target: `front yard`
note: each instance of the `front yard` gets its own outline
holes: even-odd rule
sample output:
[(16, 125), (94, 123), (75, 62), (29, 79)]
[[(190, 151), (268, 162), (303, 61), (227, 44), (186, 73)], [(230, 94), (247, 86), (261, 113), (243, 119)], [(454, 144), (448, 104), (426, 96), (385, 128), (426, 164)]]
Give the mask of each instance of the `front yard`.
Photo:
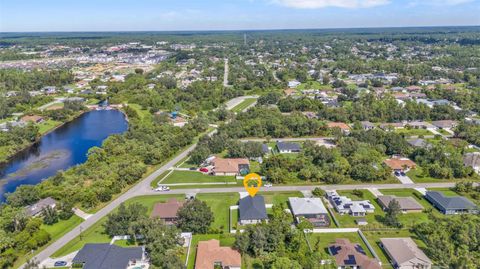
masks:
[(168, 184), (191, 183), (193, 185), (197, 183), (235, 183), (237, 182), (234, 176), (214, 176), (194, 171), (174, 171), (160, 183), (162, 184)]

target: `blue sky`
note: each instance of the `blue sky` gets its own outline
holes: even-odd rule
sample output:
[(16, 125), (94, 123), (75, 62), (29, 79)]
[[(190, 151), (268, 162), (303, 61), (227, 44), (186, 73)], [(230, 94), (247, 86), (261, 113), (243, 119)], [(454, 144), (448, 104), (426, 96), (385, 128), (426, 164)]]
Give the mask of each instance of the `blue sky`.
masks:
[(480, 0), (0, 0), (0, 32), (25, 31), (129, 31), (214, 30), (266, 29), (331, 28), (366, 27), (429, 26), (454, 25), (480, 25)]

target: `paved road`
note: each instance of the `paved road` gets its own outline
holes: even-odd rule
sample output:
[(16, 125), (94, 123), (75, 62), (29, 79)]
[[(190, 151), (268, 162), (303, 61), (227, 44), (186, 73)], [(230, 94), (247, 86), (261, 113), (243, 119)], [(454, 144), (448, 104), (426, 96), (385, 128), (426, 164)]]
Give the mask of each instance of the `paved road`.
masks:
[(225, 87), (229, 87), (228, 83), (229, 67), (228, 61), (230, 61), (226, 58), (224, 61), (225, 65), (224, 70), (224, 75), (223, 86)]
[[(274, 142), (277, 141), (285, 142), (304, 141), (321, 141), (332, 140), (335, 138), (331, 137), (306, 137), (301, 138), (272, 138), (269, 140)], [(255, 142), (262, 142), (267, 140), (264, 138), (248, 138), (246, 139), (242, 139), (239, 141), (246, 142), (250, 141)]]
[[(314, 186), (310, 185), (306, 186), (274, 186), (269, 188), (263, 187), (261, 191), (270, 192), (293, 191), (311, 191), (316, 188), (319, 187), (324, 190), (343, 190), (366, 189), (370, 189), (374, 188), (379, 190), (384, 189), (402, 189), (425, 188), (445, 188), (454, 187), (456, 183), (429, 183), (407, 184), (402, 184), (398, 183), (396, 184), (362, 184), (340, 185), (320, 185)], [(214, 193), (237, 192), (243, 192), (246, 190), (242, 187), (227, 187), (223, 188), (203, 188), (181, 189), (175, 189), (161, 194), (175, 194), (198, 193)], [(155, 192), (151, 189), (146, 190), (138, 195), (158, 195), (161, 193)]]

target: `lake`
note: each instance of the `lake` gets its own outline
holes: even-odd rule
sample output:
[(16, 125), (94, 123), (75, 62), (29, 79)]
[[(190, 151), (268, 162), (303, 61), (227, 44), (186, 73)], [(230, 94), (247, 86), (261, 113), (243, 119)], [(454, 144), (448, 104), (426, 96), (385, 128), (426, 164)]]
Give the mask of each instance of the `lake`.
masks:
[(79, 117), (42, 137), (39, 142), (28, 149), (18, 154), (7, 163), (0, 167), (0, 202), (5, 201), (5, 193), (13, 192), (18, 186), (26, 184), (38, 184), (43, 180), (54, 175), (60, 170), (66, 170), (71, 167), (85, 162), (87, 159), (87, 154), (89, 149), (96, 146), (101, 146), (103, 142), (108, 136), (125, 132), (128, 128), (128, 123), (123, 113), (117, 110), (99, 110), (85, 113)]

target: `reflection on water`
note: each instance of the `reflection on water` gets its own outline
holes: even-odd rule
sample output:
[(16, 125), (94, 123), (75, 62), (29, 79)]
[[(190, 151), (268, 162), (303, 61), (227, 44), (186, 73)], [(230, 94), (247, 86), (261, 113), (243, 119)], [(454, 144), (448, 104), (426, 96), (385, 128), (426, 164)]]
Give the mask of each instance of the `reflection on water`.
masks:
[(71, 122), (66, 124), (43, 137), (39, 142), (27, 150), (19, 154), (8, 163), (0, 168), (0, 201), (4, 201), (4, 193), (12, 192), (19, 186), (25, 184), (36, 184), (40, 182), (44, 179), (54, 175), (58, 170), (65, 170), (74, 165), (80, 164), (86, 161), (88, 151), (91, 147), (98, 146), (110, 135), (121, 133), (127, 130), (128, 126), (123, 114), (115, 110), (93, 111), (84, 114), (78, 118)]

